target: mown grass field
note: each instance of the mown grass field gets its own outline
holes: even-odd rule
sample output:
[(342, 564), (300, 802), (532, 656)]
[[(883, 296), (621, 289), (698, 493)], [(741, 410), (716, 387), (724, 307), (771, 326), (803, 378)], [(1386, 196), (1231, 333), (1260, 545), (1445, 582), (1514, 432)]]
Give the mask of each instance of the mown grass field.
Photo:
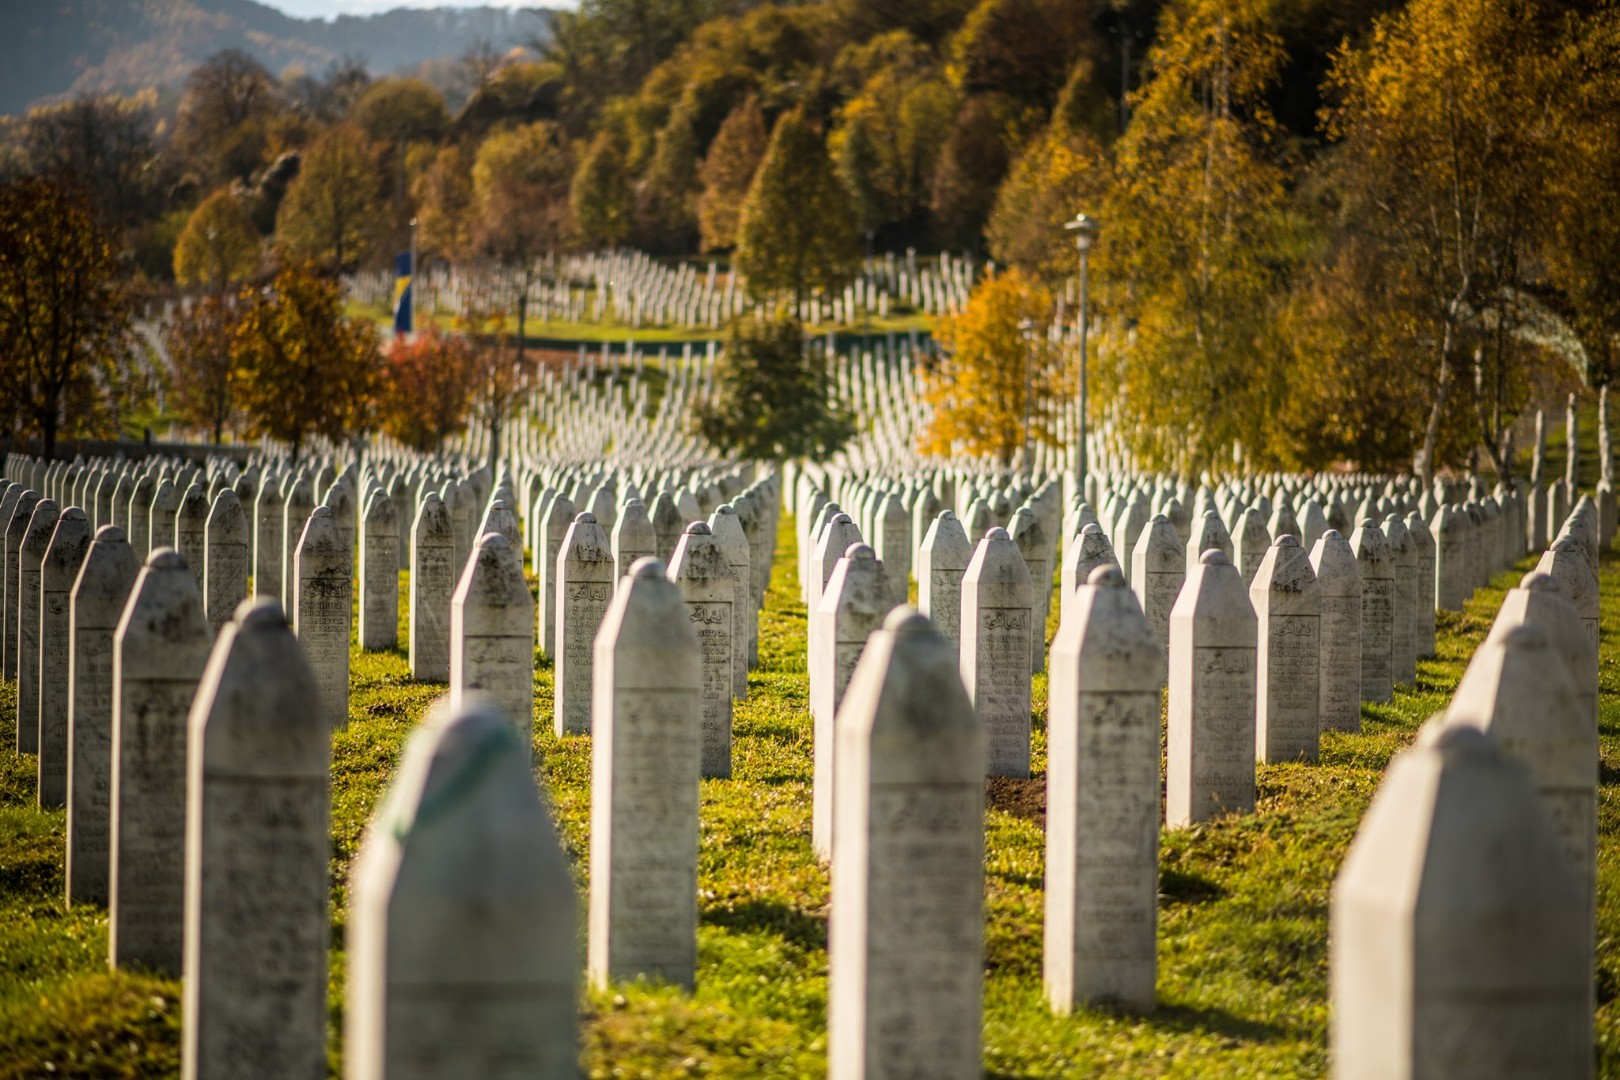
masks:
[[(1502, 574), (1458, 616), (1441, 616), (1438, 658), (1420, 663), (1419, 681), (1387, 706), (1366, 706), (1362, 734), (1324, 736), (1320, 765), (1261, 766), (1256, 814), (1163, 836), (1162, 849), (1158, 1010), (1147, 1017), (1094, 1011), (1065, 1019), (1050, 1016), (1040, 997), (1045, 677), (1036, 677), (1035, 781), (994, 784), (986, 826), (985, 1071), (992, 1077), (1314, 1077), (1327, 1073), (1327, 905), (1332, 878), (1384, 767), (1425, 718), (1442, 708), (1517, 572)], [(585, 994), (582, 1003), (583, 1068), (590, 1077), (791, 1077), (824, 1075), (828, 877), (810, 848), (810, 737), (804, 655), (806, 620), (796, 592), (791, 525), (784, 521), (749, 699), (735, 710), (735, 779), (704, 782), (701, 830), (699, 968), (695, 994), (641, 984)], [(64, 909), (61, 898), (64, 814), (35, 811), (32, 759), (0, 749), (0, 1077), (177, 1075), (180, 1026), (177, 982), (106, 969), (106, 912), (99, 908)], [(330, 1067), (340, 1075), (346, 874), (367, 820), (412, 727), (443, 687), (411, 682), (403, 652), (360, 654), (354, 655), (350, 729), (334, 737)], [(1599, 1075), (1620, 1075), (1620, 667), (1620, 560), (1604, 561), (1597, 1047)], [(589, 739), (551, 736), (551, 670), (544, 662), (536, 669), (535, 752), (583, 891), (588, 830)], [(10, 686), (0, 689), (0, 747), (14, 747), (15, 697)]]

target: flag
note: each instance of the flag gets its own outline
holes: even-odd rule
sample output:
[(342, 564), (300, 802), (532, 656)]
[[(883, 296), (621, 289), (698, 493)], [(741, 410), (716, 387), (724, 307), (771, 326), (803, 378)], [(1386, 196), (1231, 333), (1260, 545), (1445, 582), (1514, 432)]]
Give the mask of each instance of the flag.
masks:
[(395, 256), (395, 274), (394, 329), (396, 334), (410, 334), (413, 329), (412, 290), (413, 270), (411, 253), (407, 252)]

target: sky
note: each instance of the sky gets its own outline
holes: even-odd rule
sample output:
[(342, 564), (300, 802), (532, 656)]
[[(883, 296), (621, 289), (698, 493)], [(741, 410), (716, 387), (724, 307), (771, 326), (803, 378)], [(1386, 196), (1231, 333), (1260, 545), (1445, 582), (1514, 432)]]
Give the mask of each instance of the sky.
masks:
[(299, 18), (327, 18), (342, 14), (366, 15), (401, 7), (474, 7), (483, 6), (513, 8), (548, 6), (553, 7), (574, 5), (556, 0), (259, 0), (267, 5)]

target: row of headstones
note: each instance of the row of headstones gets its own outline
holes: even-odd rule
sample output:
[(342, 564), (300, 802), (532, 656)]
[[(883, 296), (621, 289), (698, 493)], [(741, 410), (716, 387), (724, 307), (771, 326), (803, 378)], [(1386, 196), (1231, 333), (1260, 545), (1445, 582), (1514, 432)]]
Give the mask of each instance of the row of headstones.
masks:
[[(1590, 1070), (1596, 823), (1596, 638), (1556, 578), (1538, 570), (1512, 591), (1448, 710), (1446, 733), (1428, 735), (1388, 780), (1345, 869), (1335, 901), (1335, 1047), (1341, 1076), (1456, 1075), (1588, 1075)], [(929, 1076), (978, 1076), (981, 860), (983, 774), (992, 771), (996, 734), (975, 692), (971, 662), (931, 625), (900, 608), (863, 642), (837, 643), (858, 655), (843, 706), (832, 721), (832, 863), (831, 1054), (845, 1065), (926, 1058)], [(1081, 586), (1053, 644), (1048, 736), (1045, 987), (1055, 1011), (1106, 1002), (1154, 1007), (1160, 718), (1165, 651), (1117, 565), (1102, 565)], [(1256, 617), (1231, 561), (1215, 551), (1204, 556), (1172, 624), (1168, 797), (1171, 825), (1253, 808), (1253, 765), (1267, 718), (1254, 708), (1267, 674), (1254, 646)], [(857, 543), (838, 565), (837, 581), (866, 580), (859, 618), (882, 619), (886, 602), (871, 549)], [(893, 671), (896, 637), (911, 637), (931, 677)], [(1263, 579), (1302, 562), (1291, 536), (1269, 550)], [(974, 555), (979, 567), (1017, 556), (1005, 536), (990, 535)], [(1294, 610), (1272, 632), (1309, 642), (1310, 628)], [(894, 724), (915, 738), (897, 741), (870, 718), (874, 696)], [(1262, 583), (1254, 598), (1273, 590), (1295, 602), (1302, 594)], [(1222, 711), (1234, 721), (1219, 732), (1203, 730)], [(823, 778), (818, 715), (816, 783)], [(1468, 732), (1487, 731), (1504, 753)], [(1447, 785), (1433, 778), (1448, 771), (1463, 774)], [(889, 917), (874, 923), (879, 894)], [(846, 940), (835, 931), (840, 925), (860, 927)]]

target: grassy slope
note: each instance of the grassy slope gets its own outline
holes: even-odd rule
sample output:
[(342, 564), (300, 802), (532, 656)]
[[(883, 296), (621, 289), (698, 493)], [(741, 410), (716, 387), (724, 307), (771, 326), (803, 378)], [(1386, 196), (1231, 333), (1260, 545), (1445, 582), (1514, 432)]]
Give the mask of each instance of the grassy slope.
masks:
[[(1097, 1011), (1062, 1019), (1047, 1014), (1040, 993), (1042, 835), (1038, 819), (1040, 786), (998, 785), (987, 820), (985, 1062), (992, 1076), (1308, 1076), (1326, 1073), (1326, 917), (1331, 879), (1383, 767), (1425, 717), (1442, 707), (1514, 575), (1504, 574), (1459, 617), (1442, 617), (1439, 659), (1421, 663), (1419, 685), (1388, 706), (1366, 706), (1363, 734), (1324, 736), (1322, 764), (1259, 767), (1260, 810), (1244, 818), (1163, 837), (1158, 1010), (1146, 1018)], [(828, 882), (809, 846), (810, 744), (804, 676), (805, 615), (792, 580), (792, 531), (784, 528), (762, 633), (762, 664), (736, 713), (735, 780), (703, 784), (698, 990), (691, 996), (652, 985), (621, 986), (585, 995), (584, 1057), (591, 1076), (798, 1076), (824, 1073)], [(0, 1078), (42, 1075), (167, 1076), (178, 1071), (177, 983), (105, 970), (106, 913), (64, 909), (60, 903), (63, 815), (33, 810), (31, 762), (0, 749)], [(350, 730), (334, 738), (332, 1066), (339, 1069), (346, 866), (410, 728), (441, 687), (414, 684), (398, 651), (355, 656)], [(1602, 1075), (1620, 1075), (1620, 1012), (1613, 1001), (1620, 958), (1620, 771), (1620, 653), (1606, 646), (1603, 661), (1598, 1043)], [(551, 671), (542, 663), (536, 675), (536, 749), (583, 889), (588, 821), (589, 740), (551, 736)], [(1620, 632), (1620, 560), (1603, 566), (1605, 642)], [(1036, 768), (1044, 770), (1044, 677), (1036, 677)], [(0, 688), (0, 746), (13, 746), (14, 696)]]

